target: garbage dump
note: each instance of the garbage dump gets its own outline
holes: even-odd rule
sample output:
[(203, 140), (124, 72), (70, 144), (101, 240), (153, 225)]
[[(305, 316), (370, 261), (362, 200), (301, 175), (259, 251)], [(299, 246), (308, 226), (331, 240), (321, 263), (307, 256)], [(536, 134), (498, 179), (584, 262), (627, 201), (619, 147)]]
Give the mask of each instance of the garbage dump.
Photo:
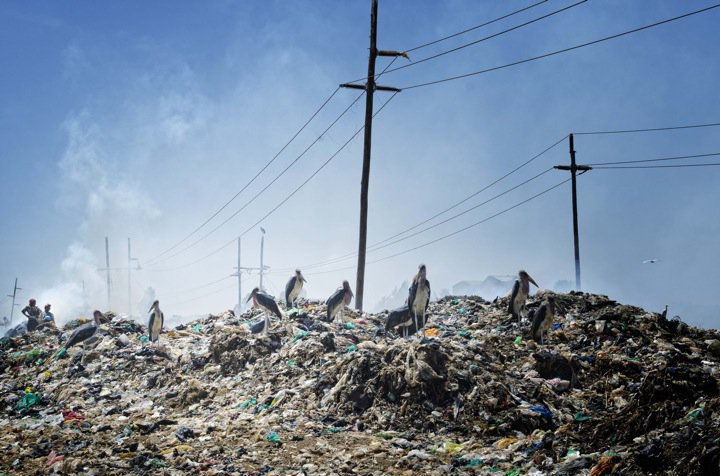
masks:
[(71, 323), (62, 330), (46, 329), (0, 340), (1, 400), (0, 428), (1, 472), (8, 474), (162, 475), (289, 474), (435, 474), (561, 475), (662, 474), (707, 475), (720, 473), (720, 400), (719, 393), (720, 337), (716, 330), (704, 330), (597, 295), (577, 293), (555, 295), (555, 318), (541, 345), (530, 336), (532, 314), (543, 302), (543, 291), (530, 300), (524, 320), (509, 317), (507, 297), (491, 303), (478, 297), (449, 297), (431, 304), (421, 330), (405, 338), (385, 326), (388, 312), (372, 315), (346, 309), (343, 322), (327, 323), (324, 303), (302, 302), (281, 321), (274, 317), (268, 334), (252, 334), (249, 327), (261, 317), (256, 309), (237, 317), (230, 311), (163, 331), (157, 343), (147, 342), (147, 328), (133, 321), (107, 315), (92, 340), (65, 350), (60, 342), (82, 321)]

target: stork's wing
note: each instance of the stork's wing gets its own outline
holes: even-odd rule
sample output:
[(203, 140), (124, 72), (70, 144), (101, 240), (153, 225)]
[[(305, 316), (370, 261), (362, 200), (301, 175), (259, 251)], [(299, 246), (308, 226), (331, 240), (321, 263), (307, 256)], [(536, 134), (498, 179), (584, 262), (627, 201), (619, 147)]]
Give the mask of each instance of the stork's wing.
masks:
[(161, 311), (160, 313), (161, 319), (160, 324), (160, 328), (162, 329), (164, 325), (164, 315)]
[(430, 283), (426, 278), (425, 282), (426, 282), (428, 298), (426, 302), (425, 311), (427, 311), (431, 297), (431, 290)]
[(290, 302), (290, 294), (292, 291), (295, 285), (297, 277), (293, 275), (289, 280), (286, 285), (285, 290), (285, 297), (287, 306), (290, 307), (291, 303)]
[(539, 337), (538, 333), (541, 327), (541, 325), (546, 316), (547, 308), (545, 302), (535, 311), (533, 318), (531, 331), (531, 335), (536, 341)]
[(282, 319), (282, 315), (280, 311), (276, 301), (270, 296), (266, 294), (258, 292), (256, 294), (256, 298), (259, 304), (260, 304), (269, 310), (278, 317)]
[(255, 322), (250, 325), (250, 329), (252, 334), (257, 334), (263, 331), (265, 327), (266, 323), (266, 319), (264, 318), (260, 320)]
[(148, 323), (148, 336), (151, 336), (152, 330), (154, 323), (155, 317), (155, 313), (153, 309), (153, 312), (151, 312)]
[(84, 324), (76, 329), (71, 335), (66, 344), (65, 343), (65, 348), (68, 349), (74, 345), (84, 341), (93, 335), (98, 328), (93, 324)]
[(409, 313), (409, 306), (403, 306), (390, 312), (388, 315), (385, 327), (386, 331), (396, 327), (403, 322), (407, 320)]
[(513, 304), (517, 295), (518, 295), (520, 288), (520, 284), (519, 280), (516, 280), (514, 284), (509, 302), (508, 307), (508, 312), (512, 315), (514, 310), (513, 308)]
[(330, 296), (326, 302), (327, 310), (327, 317), (329, 321), (332, 317), (331, 314), (332, 310), (338, 305), (343, 298), (344, 292), (343, 288), (339, 288)]

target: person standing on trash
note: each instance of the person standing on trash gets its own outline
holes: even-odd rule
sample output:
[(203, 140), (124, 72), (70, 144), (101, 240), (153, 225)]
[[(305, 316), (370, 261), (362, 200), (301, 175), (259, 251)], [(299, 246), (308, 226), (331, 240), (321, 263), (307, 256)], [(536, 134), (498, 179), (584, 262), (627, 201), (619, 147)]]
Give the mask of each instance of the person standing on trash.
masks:
[(27, 329), (28, 332), (34, 331), (38, 326), (40, 322), (41, 314), (41, 309), (36, 306), (36, 300), (33, 298), (31, 298), (28, 305), (22, 309), (21, 313), (28, 318)]

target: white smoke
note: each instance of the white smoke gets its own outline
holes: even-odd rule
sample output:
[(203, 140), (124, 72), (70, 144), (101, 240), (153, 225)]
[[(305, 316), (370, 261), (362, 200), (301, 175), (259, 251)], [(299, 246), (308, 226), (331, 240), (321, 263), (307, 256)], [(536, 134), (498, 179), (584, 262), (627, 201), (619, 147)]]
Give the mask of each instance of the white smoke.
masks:
[(51, 304), (58, 324), (82, 316), (89, 316), (93, 309), (99, 307), (104, 310), (107, 301), (106, 278), (100, 270), (106, 264), (90, 248), (89, 243), (100, 244), (108, 234), (126, 232), (128, 224), (157, 217), (159, 213), (152, 201), (136, 186), (123, 179), (111, 157), (102, 147), (103, 136), (101, 128), (90, 120), (89, 114), (81, 113), (70, 117), (64, 125), (68, 140), (67, 148), (58, 164), (63, 185), (63, 194), (60, 198), (61, 203), (84, 211), (84, 218), (78, 228), (80, 238), (69, 245), (61, 264), (61, 275), (51, 286), (39, 293), (38, 305)]

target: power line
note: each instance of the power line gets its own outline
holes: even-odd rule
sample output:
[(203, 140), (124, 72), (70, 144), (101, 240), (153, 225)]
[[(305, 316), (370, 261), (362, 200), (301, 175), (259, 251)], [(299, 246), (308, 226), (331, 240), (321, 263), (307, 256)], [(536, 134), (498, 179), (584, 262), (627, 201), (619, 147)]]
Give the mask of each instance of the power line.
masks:
[[(329, 158), (299, 186), (277, 205), (259, 220), (242, 232), (240, 236), (243, 236), (250, 231), (277, 210), (281, 206), (285, 203), (296, 193), (302, 188), (339, 154), (358, 134), (364, 130), (364, 126), (362, 126)], [(373, 118), (382, 111), (385, 107), (397, 94), (395, 91), (389, 98), (373, 115)]]
[(716, 156), (720, 155), (720, 152), (716, 153), (712, 153), (691, 155), (668, 157), (662, 158), (650, 159), (627, 161), (619, 161), (609, 162), (593, 163), (587, 164), (594, 167), (597, 166), (609, 165), (626, 164), (643, 163), (663, 161), (678, 160)]
[(420, 45), (406, 50), (405, 53), (409, 53), (447, 40), (464, 34), (489, 25), (510, 17), (531, 9), (547, 2), (549, 0), (543, 0), (538, 2), (496, 18), (458, 32)]
[[(382, 245), (378, 246), (376, 245), (369, 249), (369, 252), (374, 252), (406, 240), (418, 235), (426, 232), (460, 217), (505, 195), (539, 178), (554, 169), (551, 167), (544, 171), (482, 202), (472, 207), (454, 215), (444, 220), (429, 226), (413, 233), (397, 239), (393, 241), (383, 240)], [(352, 258), (352, 256), (338, 261), (344, 261)], [(305, 267), (308, 269), (313, 269), (310, 267)]]
[(184, 294), (191, 293), (198, 290), (215, 285), (226, 280), (230, 278), (235, 277), (234, 275), (228, 275), (219, 279), (188, 289), (167, 293), (165, 294)]
[(462, 216), (501, 197), (539, 178), (554, 169), (551, 167), (544, 171), (524, 181), (519, 184), (504, 191), (492, 197), (487, 200), (437, 223), (411, 234), (377, 247), (370, 251), (376, 251), (390, 246), (428, 231)]
[(418, 88), (461, 79), (486, 73), (530, 62), (589, 46), (614, 39), (651, 28), (701, 13), (720, 7), (720, 3), (715, 5), (674, 17), (637, 28), (570, 47), (517, 61), (510, 63), (473, 72), (428, 82), (402, 87), (401, 89), (406, 90)]
[(430, 245), (446, 239), (468, 230), (504, 214), (549, 192), (557, 188), (570, 181), (570, 179), (566, 179), (549, 188), (542, 191), (530, 197), (486, 218), (443, 236), (414, 247), (379, 259), (371, 262), (371, 263), (375, 263), (387, 260)]
[(704, 124), (686, 125), (667, 127), (652, 128), (640, 129), (618, 130), (595, 131), (583, 132), (576, 132), (575, 135), (596, 135), (619, 134), (631, 133), (652, 132), (660, 131), (677, 130), (698, 128), (713, 127), (720, 126), (720, 123), (708, 123)]
[(207, 233), (196, 240), (189, 245), (173, 254), (162, 259), (156, 260), (155, 263), (161, 262), (172, 258), (190, 249), (211, 235), (220, 228), (226, 224), (248, 206), (252, 203), (263, 193), (278, 180), (293, 166), (336, 124), (357, 102), (365, 93), (360, 93), (355, 99), (331, 124), (284, 169), (272, 180), (263, 188), (231, 215), (222, 222)]
[[(487, 222), (527, 203), (538, 198), (543, 195), (563, 185), (572, 179), (568, 178), (526, 199), (481, 220), (435, 239), (429, 241), (421, 244), (381, 258), (368, 262), (368, 264), (372, 264), (388, 260), (395, 257), (402, 255), (444, 240)], [(345, 267), (332, 270), (328, 270), (320, 272), (308, 273), (308, 275), (336, 272), (343, 270), (352, 269), (352, 267)]]
[[(339, 154), (364, 128), (363, 125), (328, 159), (307, 179), (288, 196), (262, 218), (239, 235), (242, 237), (269, 216), (287, 201), (313, 178)], [(232, 244), (236, 242), (237, 236), (215, 250), (194, 261), (172, 268), (168, 268), (162, 271), (173, 271), (189, 267), (215, 255)], [(373, 117), (379, 114), (396, 95), (395, 93), (374, 113)]]
[[(421, 59), (408, 64), (396, 67), (387, 71), (388, 74), (397, 71), (407, 68), (416, 66), (423, 63), (446, 55), (486, 41), (500, 36), (550, 17), (568, 10), (587, 2), (589, 0), (580, 0), (579, 2), (554, 11), (523, 23), (515, 26), (482, 38), (459, 46)], [(361, 78), (352, 82), (355, 82), (363, 80), (368, 78)]]
[[(444, 37), (422, 44), (404, 51), (404, 53), (409, 53), (444, 41), (464, 34), (513, 16), (538, 6), (547, 2), (549, 0), (543, 0), (533, 4), (477, 25)], [(354, 83), (367, 80), (368, 76), (365, 76), (346, 83)], [(426, 58), (417, 62), (413, 62), (413, 64), (426, 61), (433, 58)], [(387, 71), (387, 67), (383, 73), (388, 72), (388, 73), (402, 68), (397, 68)], [(483, 41), (490, 38), (486, 38), (472, 43), (473, 44)], [(451, 50), (441, 54), (446, 54), (455, 50)], [(461, 47), (460, 49), (472, 44), (468, 44)]]
[[(186, 241), (214, 218), (242, 193), (246, 189), (263, 173), (307, 126), (330, 101), (340, 89), (339, 85), (335, 90), (292, 137), (280, 150), (248, 183), (209, 218), (179, 242), (161, 253), (154, 258), (150, 260), (148, 264), (157, 263), (159, 258), (177, 247)], [(305, 149), (301, 155), (293, 161), (292, 165), (325, 135), (329, 129), (337, 123), (340, 119), (362, 96), (362, 93), (348, 107), (309, 147)], [(214, 229), (209, 233), (212, 233), (227, 222), (259, 196), (259, 194), (257, 194), (237, 212)], [(398, 57), (394, 57), (380, 73), (378, 77), (382, 76), (393, 64)], [(288, 167), (267, 186), (269, 187), (287, 171)], [(196, 242), (185, 248), (186, 250), (198, 242)], [(264, 192), (267, 188), (266, 186), (260, 193)]]
[[(564, 136), (540, 152), (484, 187), (461, 200), (430, 217), (413, 226), (371, 245), (367, 248), (372, 249), (394, 239), (419, 227), (429, 222), (466, 202), (500, 182), (539, 158), (554, 148), (565, 140), (568, 136)], [(351, 252), (341, 256), (318, 262), (302, 266), (301, 269), (310, 269), (347, 260), (357, 255), (357, 252)], [(283, 271), (292, 270), (296, 268), (281, 268), (275, 271), (285, 270)]]
[(167, 305), (172, 306), (176, 306), (208, 297), (209, 296), (219, 293), (228, 289), (237, 287), (235, 282), (231, 286), (227, 287), (223, 287), (200, 296), (195, 297), (181, 301), (177, 302), (171, 302)]
[(336, 95), (340, 88), (339, 86), (310, 117), (294, 135), (290, 139), (275, 155), (271, 160), (267, 162), (253, 178), (249, 181), (229, 200), (223, 205), (213, 214), (184, 238), (149, 261), (151, 263), (167, 253), (173, 250), (186, 241), (206, 225), (220, 213), (258, 178), (279, 156), (298, 136), (330, 101)]
[(593, 170), (604, 169), (642, 169), (665, 168), (676, 168), (699, 167), (720, 166), (720, 163), (707, 163), (705, 164), (688, 164), (666, 165), (658, 165), (636, 166), (605, 166), (593, 167)]

